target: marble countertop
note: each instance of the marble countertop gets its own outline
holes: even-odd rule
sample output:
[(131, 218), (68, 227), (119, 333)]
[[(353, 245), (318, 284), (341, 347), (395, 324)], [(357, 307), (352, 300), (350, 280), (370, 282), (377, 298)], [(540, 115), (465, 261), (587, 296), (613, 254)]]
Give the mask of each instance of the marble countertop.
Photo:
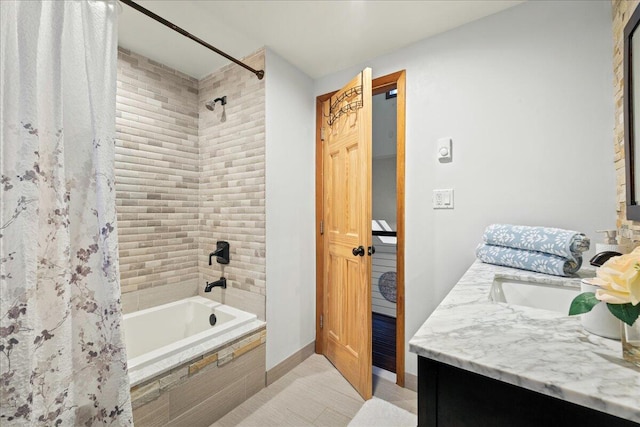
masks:
[(590, 334), (582, 328), (579, 316), (571, 317), (550, 311), (489, 301), (489, 294), (494, 278), (499, 277), (579, 287), (580, 278), (569, 279), (487, 264), (476, 260), (443, 301), (410, 340), (410, 351), (425, 357), (502, 381), (640, 423), (640, 369), (623, 360), (620, 342)]

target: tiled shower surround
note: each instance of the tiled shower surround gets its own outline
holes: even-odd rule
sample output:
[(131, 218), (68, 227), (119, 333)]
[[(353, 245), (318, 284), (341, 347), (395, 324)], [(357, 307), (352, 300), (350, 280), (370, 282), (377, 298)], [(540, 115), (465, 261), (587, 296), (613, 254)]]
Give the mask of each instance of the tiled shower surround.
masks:
[[(261, 320), (265, 319), (265, 95), (264, 80), (258, 80), (254, 74), (231, 64), (200, 80), (199, 89), (200, 197), (199, 215), (200, 225), (198, 240), (198, 266), (200, 283), (218, 279), (222, 271), (232, 287), (224, 291), (217, 287), (211, 292), (216, 300), (256, 314)], [(231, 250), (231, 263), (225, 266), (216, 263), (212, 266), (208, 266), (208, 256), (218, 240), (229, 241)], [(226, 95), (226, 121), (221, 122), (222, 106), (218, 103), (213, 112), (206, 109), (205, 102)], [(264, 50), (243, 60), (254, 69), (264, 69)], [(200, 294), (205, 295), (203, 289), (199, 287)]]
[[(218, 287), (211, 295), (214, 299), (265, 318), (265, 119), (264, 80), (258, 80), (255, 75), (233, 64), (216, 71), (200, 81), (128, 50), (119, 47), (116, 128), (116, 196), (120, 250), (120, 268), (124, 312), (130, 312), (203, 293), (204, 282), (218, 279), (222, 273), (221, 264), (208, 265), (208, 254), (215, 249), (215, 240), (228, 240), (231, 245), (231, 263), (223, 268), (228, 287), (223, 293)], [(219, 102), (213, 112), (204, 108), (207, 100), (227, 96), (226, 121), (221, 121), (222, 107)], [(264, 68), (264, 49), (244, 59), (248, 64), (259, 69)]]
[(134, 311), (196, 294), (197, 280), (198, 191), (199, 179), (198, 156), (198, 84), (197, 80), (163, 66), (146, 58), (119, 48), (116, 117), (116, 201), (117, 205), (121, 283), (125, 311)]

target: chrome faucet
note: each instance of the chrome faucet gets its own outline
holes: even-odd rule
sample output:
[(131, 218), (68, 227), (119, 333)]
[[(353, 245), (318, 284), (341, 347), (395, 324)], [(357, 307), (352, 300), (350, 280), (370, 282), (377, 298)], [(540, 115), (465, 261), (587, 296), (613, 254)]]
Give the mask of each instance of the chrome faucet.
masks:
[(219, 280), (212, 282), (206, 282), (205, 291), (206, 292), (211, 292), (211, 290), (215, 287), (220, 287), (224, 289), (226, 289), (227, 286), (225, 277), (221, 277)]

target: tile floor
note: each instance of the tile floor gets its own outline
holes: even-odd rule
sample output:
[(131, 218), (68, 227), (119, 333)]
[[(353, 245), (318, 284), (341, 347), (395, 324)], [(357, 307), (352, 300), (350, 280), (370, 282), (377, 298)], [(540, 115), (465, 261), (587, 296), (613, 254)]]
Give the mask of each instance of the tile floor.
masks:
[[(329, 426), (334, 427), (347, 425), (365, 402), (324, 356), (314, 354), (284, 376), (243, 403), (210, 427), (253, 426), (259, 427), (278, 426)], [(417, 394), (407, 389), (401, 388), (390, 382), (374, 376), (373, 388), (375, 396), (413, 413), (417, 413)]]

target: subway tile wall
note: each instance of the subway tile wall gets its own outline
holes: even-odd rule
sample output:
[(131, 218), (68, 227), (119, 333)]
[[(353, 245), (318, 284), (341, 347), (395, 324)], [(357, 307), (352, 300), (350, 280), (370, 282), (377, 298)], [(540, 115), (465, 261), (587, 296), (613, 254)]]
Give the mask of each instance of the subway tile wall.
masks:
[[(232, 63), (199, 81), (199, 117), (200, 171), (199, 248), (198, 265), (201, 283), (218, 279), (224, 272), (228, 288), (224, 291), (216, 287), (210, 295), (216, 300), (256, 314), (261, 320), (265, 319), (265, 93), (264, 80), (258, 80), (254, 74)], [(216, 240), (229, 241), (231, 262), (225, 266), (214, 262), (212, 266), (208, 266), (208, 254), (216, 248)], [(242, 60), (255, 69), (264, 69), (265, 57), (263, 49)], [(222, 96), (228, 97), (225, 107), (226, 120), (222, 121), (223, 109), (220, 103), (216, 104), (214, 111), (207, 110), (204, 103)], [(201, 285), (199, 292), (206, 296)]]
[(119, 48), (118, 57), (116, 120), (116, 143), (115, 158), (120, 268), (124, 311), (133, 311), (197, 294), (198, 182), (198, 81), (193, 78), (125, 49)]
[[(225, 66), (200, 81), (128, 50), (119, 47), (116, 117), (116, 190), (123, 311), (129, 312), (200, 294), (265, 317), (265, 156), (264, 152), (265, 138), (264, 84), (251, 73), (235, 65)], [(231, 263), (222, 269), (220, 264), (208, 265), (208, 254), (214, 249), (216, 240), (228, 240), (231, 245)], [(223, 272), (228, 281), (228, 290), (215, 289), (211, 294), (203, 294), (204, 282), (218, 279)], [(205, 101), (227, 95), (226, 121), (221, 121), (222, 107), (218, 102), (213, 112), (205, 109)], [(244, 59), (255, 68), (264, 68), (264, 50)]]

